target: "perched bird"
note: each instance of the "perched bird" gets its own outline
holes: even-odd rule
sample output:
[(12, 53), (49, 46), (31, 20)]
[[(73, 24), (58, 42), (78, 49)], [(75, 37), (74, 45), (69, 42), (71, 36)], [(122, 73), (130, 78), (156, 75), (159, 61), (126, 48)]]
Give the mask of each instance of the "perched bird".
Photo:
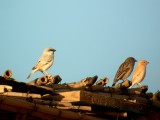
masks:
[(132, 80), (131, 79), (132, 83), (132, 85), (128, 88), (131, 88), (136, 84), (140, 85), (138, 86), (143, 86), (139, 83), (142, 82), (146, 74), (146, 69), (147, 65), (149, 62), (145, 60), (140, 60), (137, 65), (133, 73)]
[(130, 75), (133, 70), (135, 62), (138, 61), (136, 59), (132, 57), (128, 57), (119, 67), (119, 68), (115, 76), (112, 86), (116, 86), (114, 85), (120, 80), (124, 80), (125, 81)]
[(54, 61), (54, 53), (56, 50), (52, 48), (45, 48), (41, 56), (36, 64), (32, 69), (31, 73), (28, 75), (27, 79), (29, 79), (31, 75), (35, 73), (37, 71), (41, 71), (44, 75), (44, 73), (49, 74), (45, 71), (51, 67)]

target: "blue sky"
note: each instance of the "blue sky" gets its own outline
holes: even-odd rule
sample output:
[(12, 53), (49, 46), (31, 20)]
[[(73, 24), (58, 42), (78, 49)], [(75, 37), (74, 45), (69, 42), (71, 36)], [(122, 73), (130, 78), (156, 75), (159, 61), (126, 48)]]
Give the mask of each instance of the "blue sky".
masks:
[[(54, 65), (47, 71), (53, 75), (53, 76), (59, 74), (62, 78), (62, 83), (75, 82), (89, 76), (98, 75), (98, 78), (108, 77), (110, 80), (108, 86), (111, 86), (116, 72), (119, 66), (126, 58), (130, 56), (134, 57), (138, 60), (144, 59), (150, 62), (147, 67), (147, 74), (142, 84), (149, 86), (149, 91), (154, 92), (159, 91), (160, 79), (159, 81), (160, 73), (160, 61), (158, 58), (160, 51), (160, 13), (159, 15), (160, 7), (160, 1), (158, 0), (106, 0), (26, 0), (28, 1), (20, 0), (0, 0), (0, 39), (1, 45), (0, 52), (1, 56), (0, 69), (0, 75), (7, 69), (11, 69), (13, 73), (13, 77), (22, 82), (28, 82), (26, 79), (32, 68), (40, 56), (44, 48), (49, 47), (56, 48)], [(42, 76), (42, 72), (37, 72), (29, 79), (31, 80)], [(131, 80), (132, 73), (129, 78)]]

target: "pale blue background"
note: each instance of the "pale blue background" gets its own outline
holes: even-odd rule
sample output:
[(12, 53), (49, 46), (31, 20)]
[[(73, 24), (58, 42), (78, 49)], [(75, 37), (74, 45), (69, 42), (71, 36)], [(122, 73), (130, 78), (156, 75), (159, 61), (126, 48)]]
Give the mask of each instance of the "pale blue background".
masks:
[[(110, 79), (109, 86), (113, 83), (114, 76), (119, 66), (127, 57), (132, 56), (138, 60), (145, 59), (150, 62), (147, 68), (147, 72), (146, 77), (142, 83), (149, 86), (149, 91), (156, 92), (160, 86), (160, 18), (160, 0), (85, 0), (9, 0), (0, 0), (0, 41), (1, 45), (0, 50), (0, 75), (6, 70), (10, 68), (13, 72), (13, 77), (19, 81), (28, 82), (26, 78), (42, 53), (43, 49), (50, 46), (56, 49), (55, 56), (55, 64), (47, 71), (53, 75), (59, 74), (62, 78), (62, 83), (66, 82), (67, 83), (77, 81), (89, 76), (99, 75), (99, 79), (107, 76)], [(37, 72), (29, 79), (32, 80), (43, 75), (41, 72)]]

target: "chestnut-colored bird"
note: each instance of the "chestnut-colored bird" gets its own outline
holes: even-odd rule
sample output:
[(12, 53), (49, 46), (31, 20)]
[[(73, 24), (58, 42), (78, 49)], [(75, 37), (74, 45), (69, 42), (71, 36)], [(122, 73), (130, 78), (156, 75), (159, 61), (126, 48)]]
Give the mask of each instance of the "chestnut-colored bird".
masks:
[(146, 74), (146, 69), (147, 65), (149, 62), (145, 60), (140, 60), (137, 65), (133, 73), (132, 80), (132, 85), (128, 88), (132, 88), (135, 84), (138, 84), (139, 86), (143, 86), (139, 83), (142, 82)]
[(114, 85), (120, 80), (121, 80), (125, 81), (130, 75), (133, 70), (135, 62), (138, 61), (136, 59), (132, 57), (128, 57), (119, 67), (119, 68), (115, 76), (112, 86), (116, 86)]

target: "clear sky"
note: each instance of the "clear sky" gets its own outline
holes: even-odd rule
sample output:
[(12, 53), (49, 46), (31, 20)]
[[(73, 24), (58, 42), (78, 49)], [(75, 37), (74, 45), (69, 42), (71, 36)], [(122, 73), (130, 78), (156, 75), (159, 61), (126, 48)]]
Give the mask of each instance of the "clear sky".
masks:
[[(160, 89), (160, 58), (159, 60), (160, 52), (160, 0), (85, 0), (0, 0), (0, 44), (1, 42), (0, 53), (1, 57), (0, 64), (0, 75), (7, 69), (11, 69), (13, 73), (13, 78), (19, 81), (28, 82), (43, 75), (41, 72), (37, 72), (27, 81), (26, 78), (42, 53), (43, 49), (47, 47), (52, 47), (56, 49), (54, 65), (47, 71), (53, 75), (53, 76), (59, 74), (62, 78), (62, 83), (76, 82), (86, 77), (98, 75), (98, 79), (105, 77), (110, 79), (108, 86), (111, 86), (116, 72), (119, 66), (127, 57), (131, 56), (139, 60), (145, 59), (150, 62), (147, 67), (147, 74), (142, 84), (149, 86), (149, 91), (154, 92)], [(129, 78), (131, 79), (132, 74)]]

